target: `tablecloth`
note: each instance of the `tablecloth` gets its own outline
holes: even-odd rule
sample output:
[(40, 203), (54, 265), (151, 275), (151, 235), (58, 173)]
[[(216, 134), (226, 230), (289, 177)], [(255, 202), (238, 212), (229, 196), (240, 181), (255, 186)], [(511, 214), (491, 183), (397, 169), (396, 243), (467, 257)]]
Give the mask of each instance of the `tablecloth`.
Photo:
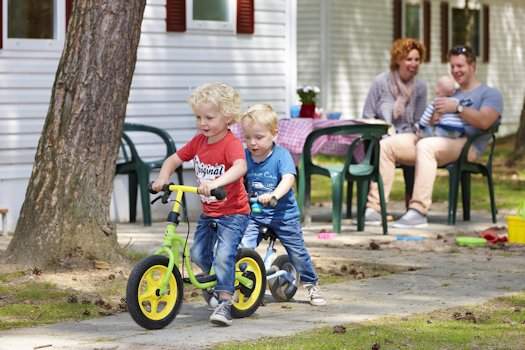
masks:
[[(314, 130), (327, 127), (342, 125), (356, 124), (360, 122), (353, 120), (334, 120), (303, 118), (296, 118), (292, 119), (279, 119), (278, 136), (276, 142), (279, 145), (289, 150), (297, 165), (303, 149), (304, 144), (308, 135)], [(346, 154), (348, 147), (355, 139), (357, 135), (333, 135), (319, 137), (313, 145), (311, 150), (312, 154), (321, 154), (342, 156)], [(239, 124), (234, 124), (230, 128), (235, 135), (243, 141), (243, 135), (242, 130)]]

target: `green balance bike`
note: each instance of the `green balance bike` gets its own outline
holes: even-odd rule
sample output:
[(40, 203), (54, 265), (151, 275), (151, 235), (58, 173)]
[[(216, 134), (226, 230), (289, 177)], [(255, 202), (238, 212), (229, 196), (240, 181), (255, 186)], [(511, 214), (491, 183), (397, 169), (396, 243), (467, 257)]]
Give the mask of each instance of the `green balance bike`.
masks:
[[(183, 301), (183, 283), (190, 283), (198, 289), (207, 290), (213, 289), (217, 282), (213, 270), (208, 274), (195, 274), (192, 268), (190, 250), (187, 244), (189, 233), (184, 237), (176, 232), (179, 221), (183, 193), (197, 193), (197, 187), (170, 184), (164, 186), (161, 195), (152, 201), (152, 203), (159, 199), (164, 203), (168, 203), (172, 192), (176, 193), (172, 210), (168, 216), (168, 221), (162, 245), (154, 254), (143, 259), (132, 270), (127, 283), (126, 298), (130, 315), (137, 324), (146, 329), (160, 329), (165, 327), (173, 321), (179, 312)], [(266, 286), (266, 276), (264, 263), (261, 258), (253, 249), (239, 249), (236, 259), (235, 268), (235, 291), (233, 296), (232, 315), (235, 319), (251, 316), (262, 303)], [(219, 200), (224, 199), (226, 195), (223, 189), (217, 189), (211, 192)], [(181, 268), (186, 271), (187, 278), (181, 275)]]

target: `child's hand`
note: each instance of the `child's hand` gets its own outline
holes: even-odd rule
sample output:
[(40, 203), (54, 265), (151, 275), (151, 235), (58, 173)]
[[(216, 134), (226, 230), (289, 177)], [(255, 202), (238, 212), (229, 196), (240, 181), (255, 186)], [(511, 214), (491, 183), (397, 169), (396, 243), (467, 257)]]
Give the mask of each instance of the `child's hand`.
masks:
[(159, 177), (151, 184), (151, 187), (154, 191), (159, 192), (161, 191), (163, 186), (168, 183), (168, 181), (163, 179)]
[(259, 196), (258, 197), (258, 201), (265, 206), (269, 205), (272, 200), (275, 196), (274, 197), (273, 193), (266, 193)]
[(431, 126), (432, 125), (438, 124), (443, 115), (442, 113), (436, 112), (432, 115), (432, 116), (429, 122)]
[(198, 193), (200, 194), (208, 197), (211, 196), (211, 191), (217, 187), (218, 186), (214, 185), (213, 181), (209, 182), (210, 181), (202, 181), (198, 187)]
[(444, 97), (437, 97), (434, 101), (435, 111), (441, 114), (448, 113), (454, 113), (456, 112), (457, 104), (457, 100), (452, 98)]

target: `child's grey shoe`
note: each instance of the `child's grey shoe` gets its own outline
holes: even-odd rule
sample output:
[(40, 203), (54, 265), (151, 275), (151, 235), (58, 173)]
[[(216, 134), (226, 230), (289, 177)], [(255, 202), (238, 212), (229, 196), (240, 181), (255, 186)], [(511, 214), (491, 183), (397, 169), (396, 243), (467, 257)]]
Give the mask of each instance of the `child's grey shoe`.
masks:
[(374, 226), (378, 226), (381, 224), (382, 220), (381, 214), (375, 210), (371, 208), (366, 208), (365, 213), (365, 224), (368, 225)]
[(204, 289), (202, 292), (203, 297), (205, 300), (208, 306), (208, 310), (213, 311), (217, 307), (219, 303), (217, 294), (212, 290)]
[(232, 325), (232, 321), (231, 310), (232, 304), (231, 299), (227, 301), (221, 301), (215, 309), (209, 319), (211, 323), (215, 324), (219, 326), (228, 326)]
[(406, 229), (415, 228), (423, 228), (428, 226), (427, 217), (418, 211), (414, 209), (409, 209), (403, 216), (392, 224), (392, 227), (397, 228), (408, 228)]
[(325, 299), (322, 295), (319, 286), (314, 284), (308, 283), (302, 286), (306, 289), (310, 304), (314, 306), (322, 306), (327, 304), (326, 300)]

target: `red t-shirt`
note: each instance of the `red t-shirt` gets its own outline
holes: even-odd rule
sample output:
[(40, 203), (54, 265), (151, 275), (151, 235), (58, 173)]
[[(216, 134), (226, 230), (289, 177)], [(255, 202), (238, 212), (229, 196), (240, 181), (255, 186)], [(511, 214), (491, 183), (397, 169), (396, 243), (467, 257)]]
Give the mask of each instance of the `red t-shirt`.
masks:
[[(221, 140), (212, 144), (208, 144), (207, 137), (201, 134), (197, 135), (179, 150), (178, 149), (177, 154), (181, 160), (185, 161), (194, 160), (195, 173), (199, 184), (202, 180), (211, 181), (223, 175), (233, 164), (237, 159), (245, 159), (245, 155), (241, 142), (229, 130), (225, 137)], [(250, 210), (246, 192), (243, 182), (243, 177), (225, 187), (227, 195), (225, 199), (220, 201), (213, 196), (208, 197), (201, 195), (201, 199), (204, 214), (211, 217), (217, 217), (226, 215), (241, 214), (249, 214)]]

